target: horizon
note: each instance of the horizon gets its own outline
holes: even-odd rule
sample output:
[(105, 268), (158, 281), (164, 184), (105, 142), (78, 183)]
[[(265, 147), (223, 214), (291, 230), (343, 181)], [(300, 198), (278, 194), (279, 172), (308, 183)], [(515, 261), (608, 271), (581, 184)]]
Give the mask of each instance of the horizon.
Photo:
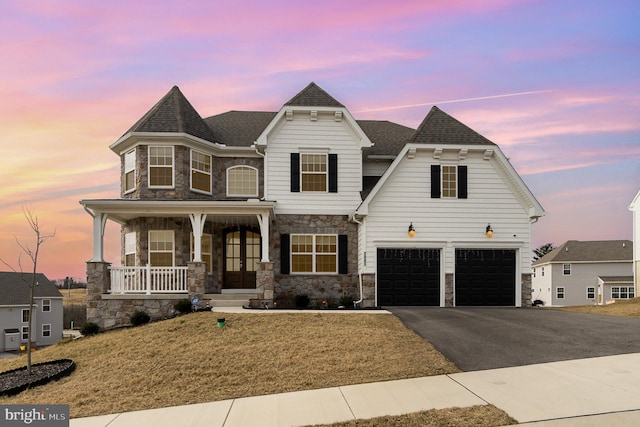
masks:
[[(640, 31), (636, 26), (640, 3), (618, 0), (606, 6), (597, 1), (583, 1), (578, 11), (575, 5), (548, 1), (509, 2), (504, 0), (476, 1), (417, 1), (350, 3), (327, 1), (321, 9), (309, 2), (246, 2), (234, 4), (194, 0), (177, 8), (166, 1), (123, 2), (69, 1), (54, 5), (36, 0), (28, 3), (10, 0), (0, 20), (5, 32), (0, 38), (1, 76), (6, 85), (0, 88), (0, 124), (4, 131), (0, 144), (0, 219), (0, 258), (17, 268), (20, 249), (15, 239), (29, 245), (32, 238), (22, 208), (31, 207), (45, 233), (56, 230), (56, 236), (42, 245), (38, 270), (52, 280), (85, 277), (86, 262), (93, 255), (92, 220), (79, 203), (83, 199), (120, 198), (120, 162), (109, 147), (176, 84), (203, 118), (232, 110), (275, 111), (312, 81), (345, 106), (357, 120), (387, 120), (415, 129), (434, 105), (498, 145), (547, 213), (532, 228), (532, 250), (550, 242), (556, 247), (569, 240), (632, 240), (632, 215), (628, 208), (640, 188)], [(109, 220), (105, 234), (105, 260), (120, 265), (120, 229)]]

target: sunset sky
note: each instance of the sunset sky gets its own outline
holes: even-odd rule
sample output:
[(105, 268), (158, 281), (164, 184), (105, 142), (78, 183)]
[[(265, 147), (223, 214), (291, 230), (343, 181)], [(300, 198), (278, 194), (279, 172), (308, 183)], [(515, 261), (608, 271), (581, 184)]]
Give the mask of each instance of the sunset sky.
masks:
[[(640, 187), (640, 3), (636, 0), (534, 1), (519, 0), (321, 1), (250, 1), (76, 0), (4, 0), (0, 18), (0, 257), (18, 269), (19, 241), (34, 246), (22, 209), (27, 206), (37, 215), (42, 231), (56, 234), (42, 248), (38, 269), (52, 280), (69, 276), (85, 279), (85, 261), (92, 257), (91, 218), (80, 206), (79, 199), (119, 198), (119, 158), (107, 148), (176, 84), (203, 117), (231, 110), (275, 111), (312, 80), (345, 105), (357, 119), (388, 120), (416, 128), (433, 104), (498, 144), (548, 213), (533, 226), (533, 247), (570, 240), (632, 239), (632, 217), (628, 207)], [(106, 260), (119, 264), (119, 228), (112, 223), (107, 227)], [(26, 272), (32, 268), (23, 255), (22, 264)]]

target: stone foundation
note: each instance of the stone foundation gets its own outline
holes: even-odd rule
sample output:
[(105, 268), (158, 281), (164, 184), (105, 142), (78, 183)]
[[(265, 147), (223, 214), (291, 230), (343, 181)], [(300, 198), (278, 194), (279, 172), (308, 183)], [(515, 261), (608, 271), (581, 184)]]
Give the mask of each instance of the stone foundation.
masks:
[(447, 273), (445, 276), (445, 307), (454, 307), (454, 275), (451, 273)]
[(532, 307), (532, 274), (521, 274), (521, 301), (522, 307)]
[(375, 307), (375, 274), (362, 274), (361, 278), (362, 282), (362, 294), (361, 296), (363, 300), (360, 304), (360, 306), (366, 308)]

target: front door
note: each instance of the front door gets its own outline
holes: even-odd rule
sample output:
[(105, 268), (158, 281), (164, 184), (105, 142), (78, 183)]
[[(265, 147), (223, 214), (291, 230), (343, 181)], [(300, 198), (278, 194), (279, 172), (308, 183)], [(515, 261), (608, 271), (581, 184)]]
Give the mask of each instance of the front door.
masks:
[(255, 289), (256, 285), (256, 273), (257, 265), (260, 261), (261, 251), (261, 238), (260, 233), (253, 229), (243, 227), (226, 231), (224, 236), (225, 240), (225, 267), (223, 288), (228, 289)]

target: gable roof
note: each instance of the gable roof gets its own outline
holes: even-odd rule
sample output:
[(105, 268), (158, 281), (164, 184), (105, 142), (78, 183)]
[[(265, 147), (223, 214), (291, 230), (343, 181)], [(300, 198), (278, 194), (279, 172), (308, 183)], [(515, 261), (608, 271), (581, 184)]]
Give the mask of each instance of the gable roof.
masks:
[(297, 94), (290, 100), (283, 105), (288, 106), (317, 107), (332, 107), (345, 108), (345, 106), (339, 102), (313, 82), (310, 83), (310, 84)]
[[(29, 284), (32, 284), (33, 273), (0, 272), (0, 306), (7, 305), (22, 305), (29, 304)], [(34, 289), (34, 296), (38, 298), (62, 298), (62, 295), (54, 284), (42, 273), (36, 273), (36, 285)]]
[(174, 87), (125, 133), (142, 132), (166, 132), (185, 133), (212, 142), (216, 142), (213, 132), (182, 93), (177, 86), (172, 86)]
[(632, 242), (628, 240), (590, 241), (585, 241), (569, 240), (563, 244), (534, 262), (533, 266), (549, 263), (570, 262), (596, 262), (619, 261), (632, 261), (633, 249)]
[(423, 121), (408, 141), (412, 143), (435, 144), (483, 145), (487, 144), (494, 145), (494, 143), (446, 113), (435, 106), (433, 106)]

